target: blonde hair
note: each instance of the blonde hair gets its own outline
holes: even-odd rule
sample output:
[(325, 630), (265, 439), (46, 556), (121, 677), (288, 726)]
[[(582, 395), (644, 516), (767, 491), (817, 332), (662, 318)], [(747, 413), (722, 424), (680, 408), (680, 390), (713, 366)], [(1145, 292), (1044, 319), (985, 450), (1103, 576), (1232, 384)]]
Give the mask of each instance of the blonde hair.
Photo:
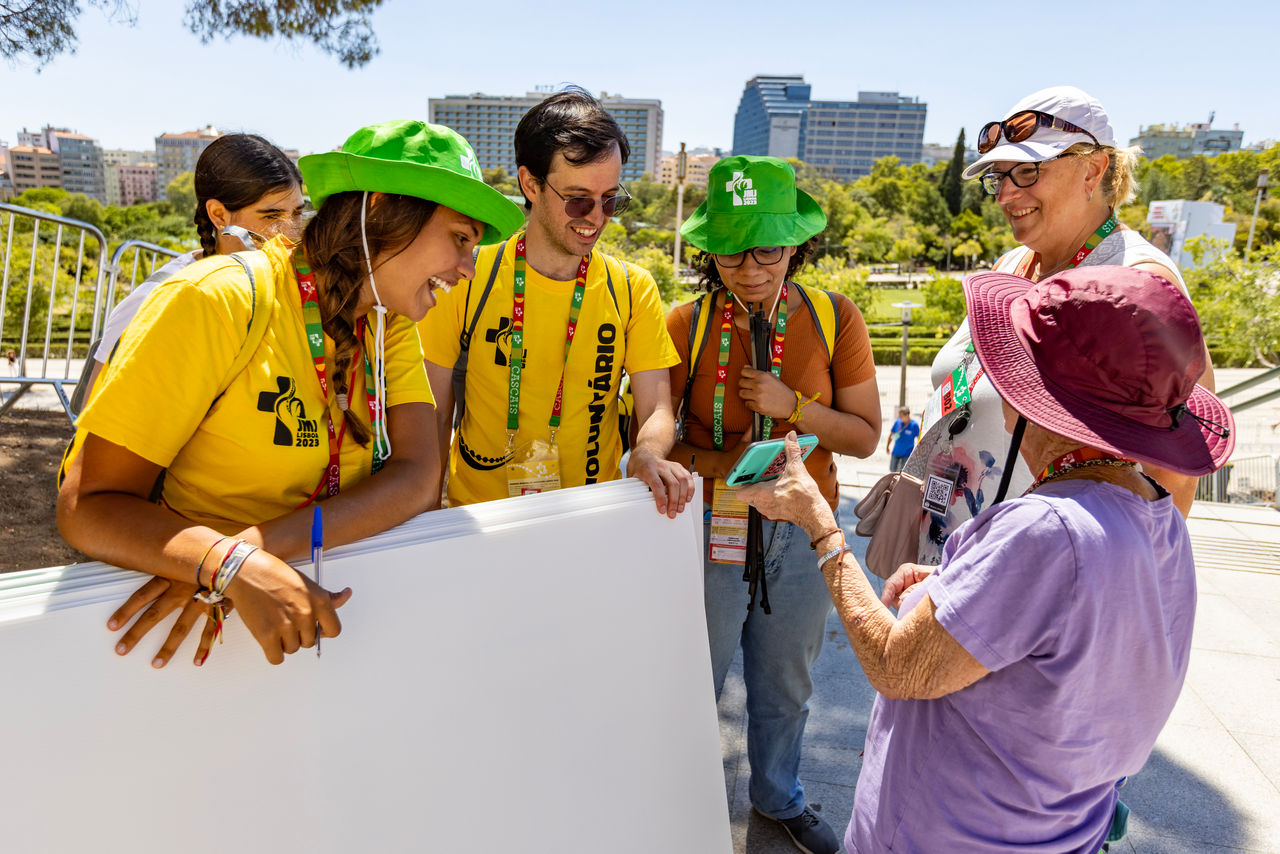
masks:
[(1108, 156), (1108, 164), (1101, 181), (1099, 187), (1110, 207), (1115, 211), (1136, 198), (1138, 187), (1135, 171), (1142, 150), (1140, 146), (1119, 147), (1100, 145), (1086, 142), (1073, 145), (1063, 155), (1085, 157), (1100, 151)]

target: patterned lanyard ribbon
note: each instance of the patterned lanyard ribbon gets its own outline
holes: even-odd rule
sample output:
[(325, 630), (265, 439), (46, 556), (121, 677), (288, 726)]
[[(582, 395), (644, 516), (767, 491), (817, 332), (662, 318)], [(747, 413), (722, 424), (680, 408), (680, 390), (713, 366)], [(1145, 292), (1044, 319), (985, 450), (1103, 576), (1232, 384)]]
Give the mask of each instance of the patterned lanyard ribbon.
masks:
[[(1089, 236), (1064, 269), (1071, 269), (1080, 265), (1097, 246), (1113, 232), (1118, 228), (1118, 220), (1112, 212), (1107, 219), (1094, 233)], [(1039, 258), (1039, 254), (1033, 252), (1023, 260), (1015, 271), (1015, 275), (1025, 277), (1032, 266)]]
[[(724, 450), (724, 432), (723, 415), (730, 345), (732, 338), (734, 297), (726, 290), (726, 298), (722, 316), (719, 354), (713, 403), (713, 441), (716, 450)], [(780, 379), (787, 320), (787, 298), (788, 286), (785, 280), (781, 285), (777, 306), (777, 320), (771, 347), (771, 373)], [(762, 440), (770, 437), (774, 419), (766, 415), (764, 420)]]
[[(329, 391), (324, 349), (324, 336), (315, 277), (300, 247), (294, 252), (293, 260), (304, 321), (306, 338), (324, 403), (329, 445), (329, 461), (318, 485), (311, 495), (301, 506), (311, 503), (323, 492), (330, 498), (340, 491), (340, 449), (346, 426), (344, 417), (340, 430), (335, 429), (328, 401)], [(357, 324), (357, 334), (362, 343), (361, 350), (365, 368), (366, 390), (371, 426), (376, 427), (383, 416), (373, 388), (373, 371), (363, 345), (365, 326), (363, 317)], [(378, 473), (386, 456), (382, 443), (378, 442), (375, 447), (371, 464), (371, 473)], [(373, 435), (378, 437), (379, 431), (375, 429)]]
[(1027, 490), (1023, 494), (1028, 494), (1045, 482), (1061, 476), (1076, 469), (1095, 466), (1131, 467), (1137, 465), (1134, 460), (1122, 457), (1092, 447), (1083, 447), (1060, 456), (1050, 462)]
[[(520, 395), (524, 355), (523, 333), (525, 308), (526, 250), (526, 237), (522, 234), (517, 238), (514, 271), (514, 289), (512, 323), (512, 342), (509, 363), (509, 394), (507, 423), (508, 447), (512, 447), (518, 428)], [(565, 371), (584, 298), (585, 284), (591, 256), (585, 255), (580, 262), (571, 301), (564, 351), (564, 360), (549, 422), (551, 430), (551, 443), (555, 443), (555, 434), (560, 425)]]

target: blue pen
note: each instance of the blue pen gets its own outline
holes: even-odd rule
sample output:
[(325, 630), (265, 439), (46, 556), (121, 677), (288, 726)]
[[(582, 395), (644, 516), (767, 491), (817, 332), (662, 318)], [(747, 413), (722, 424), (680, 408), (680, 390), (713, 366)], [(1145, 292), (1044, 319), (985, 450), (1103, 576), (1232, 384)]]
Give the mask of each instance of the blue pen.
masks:
[[(318, 586), (322, 586), (323, 547), (323, 523), (321, 506), (318, 502), (314, 507), (311, 534), (311, 558), (314, 569), (315, 582)], [(316, 645), (317, 659), (321, 654), (321, 630), (317, 622), (316, 631)]]

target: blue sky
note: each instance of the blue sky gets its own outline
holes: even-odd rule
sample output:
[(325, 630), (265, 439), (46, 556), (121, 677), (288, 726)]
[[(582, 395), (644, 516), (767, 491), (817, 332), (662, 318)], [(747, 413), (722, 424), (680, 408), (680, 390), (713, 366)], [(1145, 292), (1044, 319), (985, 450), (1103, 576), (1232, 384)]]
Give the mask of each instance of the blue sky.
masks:
[(1216, 110), (1215, 127), (1243, 127), (1246, 141), (1280, 138), (1280, 111), (1274, 98), (1280, 7), (1258, 0), (1219, 4), (1168, 2), (1131, 9), (1121, 4), (974, 3), (750, 2), (583, 4), (575, 9), (526, 2), (438, 3), (388, 0), (373, 18), (383, 52), (362, 70), (350, 71), (310, 46), (237, 38), (204, 47), (184, 29), (177, 0), (139, 0), (137, 27), (108, 22), (97, 8), (86, 8), (78, 23), (81, 42), (77, 55), (60, 57), (42, 71), (0, 65), (0, 139), (15, 144), (18, 129), (54, 124), (89, 134), (109, 148), (152, 149), (155, 135), (213, 124), (223, 130), (251, 130), (304, 153), (334, 147), (361, 125), (397, 118), (426, 118), (428, 97), (465, 93), (514, 94), (571, 81), (595, 91), (662, 100), (665, 112), (664, 149), (731, 144), (734, 114), (745, 81), (755, 74), (803, 73), (818, 99), (854, 99), (859, 90), (895, 90), (928, 102), (925, 141), (951, 144), (962, 125), (970, 140), (984, 121), (1000, 117), (1019, 97), (1044, 86), (1067, 83), (1082, 87), (1103, 101), (1122, 141), (1137, 133), (1140, 124), (1203, 121)]

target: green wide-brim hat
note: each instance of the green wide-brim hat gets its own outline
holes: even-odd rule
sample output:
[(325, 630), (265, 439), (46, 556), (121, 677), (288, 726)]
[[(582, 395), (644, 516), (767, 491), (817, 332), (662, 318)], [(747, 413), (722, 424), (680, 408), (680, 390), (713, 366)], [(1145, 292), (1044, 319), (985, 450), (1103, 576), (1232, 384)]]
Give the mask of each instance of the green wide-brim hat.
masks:
[(708, 197), (681, 226), (681, 235), (690, 244), (706, 252), (717, 254), (732, 254), (760, 246), (797, 246), (824, 230), (827, 223), (826, 215), (814, 199), (796, 187), (794, 168), (785, 161), (771, 157), (738, 155), (722, 159), (708, 171)]
[(318, 210), (330, 195), (347, 191), (381, 192), (413, 196), (442, 204), (486, 224), (481, 243), (496, 243), (523, 227), (525, 220), (523, 209), (483, 182), (475, 152), (463, 136), (447, 127), (414, 120), (396, 120), (361, 128), (346, 141), (340, 151), (306, 155), (297, 162), (314, 207)]

